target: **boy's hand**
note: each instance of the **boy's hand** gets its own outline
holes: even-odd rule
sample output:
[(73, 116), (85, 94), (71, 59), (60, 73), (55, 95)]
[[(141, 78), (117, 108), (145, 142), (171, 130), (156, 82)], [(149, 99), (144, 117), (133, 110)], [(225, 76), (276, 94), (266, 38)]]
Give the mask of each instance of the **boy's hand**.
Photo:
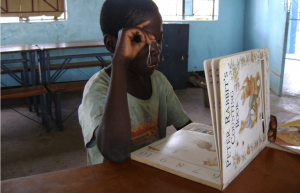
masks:
[(271, 115), (270, 124), (269, 123), (268, 137), (268, 141), (273, 142), (275, 142), (276, 138), (277, 130), (277, 120), (276, 116)]
[[(118, 33), (118, 38), (115, 51), (115, 56), (121, 57), (126, 60), (132, 61), (143, 47), (147, 44), (151, 44), (156, 41), (154, 36), (145, 30), (143, 28), (149, 24), (151, 20), (148, 20), (141, 23), (134, 27), (130, 28), (125, 28), (121, 29)], [(134, 41), (135, 36), (139, 36), (140, 42)]]

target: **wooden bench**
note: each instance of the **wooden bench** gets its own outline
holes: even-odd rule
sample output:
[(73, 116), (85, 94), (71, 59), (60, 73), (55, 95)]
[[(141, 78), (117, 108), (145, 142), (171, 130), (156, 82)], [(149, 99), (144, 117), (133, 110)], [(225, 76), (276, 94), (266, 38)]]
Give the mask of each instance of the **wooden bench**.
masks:
[(77, 81), (75, 82), (70, 82), (62, 83), (50, 84), (46, 86), (48, 90), (49, 90), (51, 94), (60, 94), (66, 92), (83, 91), (84, 89), (84, 87), (87, 82), (88, 81)]
[(1, 90), (1, 100), (6, 100), (17, 99), (24, 98), (32, 96), (36, 96), (46, 94), (48, 93), (44, 86), (40, 85), (36, 86), (26, 87), (10, 89), (5, 90)]
[[(70, 63), (64, 67), (64, 69), (81, 68), (87, 67), (91, 67), (104, 66), (101, 62), (97, 61), (91, 61), (89, 62), (84, 62)], [(51, 64), (50, 66), (50, 70), (55, 70), (62, 64)], [(110, 65), (111, 61), (106, 61), (108, 65), (109, 63)], [(46, 68), (47, 70), (47, 67)]]
[(46, 132), (49, 132), (50, 130), (48, 116), (46, 101), (46, 95), (48, 92), (45, 88), (44, 86), (40, 85), (36, 86), (32, 86), (28, 87), (16, 88), (11, 89), (1, 90), (1, 100), (7, 100), (18, 99), (35, 96), (39, 96), (40, 98), (41, 111), (42, 123), (46, 128)]
[[(19, 72), (23, 72), (23, 67), (13, 67), (9, 69), (14, 73)], [(5, 74), (7, 73), (3, 70), (1, 70), (1, 74)], [(28, 72), (30, 69), (30, 67), (28, 67)]]
[(77, 81), (75, 82), (70, 82), (62, 83), (50, 84), (46, 86), (50, 93), (50, 94), (54, 96), (55, 110), (56, 123), (59, 130), (62, 130), (62, 123), (78, 109), (76, 108), (63, 122), (62, 117), (61, 107), (60, 94), (62, 93), (78, 91), (83, 91), (87, 81)]

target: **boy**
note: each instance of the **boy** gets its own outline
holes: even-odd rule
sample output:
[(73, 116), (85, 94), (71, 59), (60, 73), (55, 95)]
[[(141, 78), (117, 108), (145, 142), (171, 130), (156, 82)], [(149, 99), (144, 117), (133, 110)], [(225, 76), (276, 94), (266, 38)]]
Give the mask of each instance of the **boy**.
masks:
[(108, 50), (114, 54), (111, 65), (97, 73), (90, 79), (85, 88), (82, 103), (79, 109), (79, 119), (83, 133), (88, 155), (88, 165), (109, 161), (120, 163), (126, 161), (130, 152), (156, 141), (166, 136), (166, 127), (173, 124), (178, 130), (191, 122), (189, 118), (182, 108), (179, 101), (174, 92), (171, 85), (163, 75), (155, 69), (159, 61), (162, 45), (163, 36), (162, 23), (162, 18), (155, 3), (150, 0), (131, 0), (127, 1), (113, 0), (106, 0), (103, 5), (101, 12), (100, 21), (101, 27), (104, 37), (104, 42)]
[(151, 0), (106, 0), (103, 5), (100, 16), (100, 23), (104, 38), (105, 47), (114, 54), (111, 65), (95, 74), (87, 83), (84, 90), (82, 103), (79, 108), (79, 119), (83, 134), (88, 156), (88, 165), (109, 161), (117, 163), (122, 163), (128, 159), (129, 153), (165, 137), (166, 135), (166, 127), (173, 124), (177, 130), (192, 122), (183, 110), (180, 103), (167, 79), (159, 72), (155, 70), (160, 58), (163, 37), (162, 18), (155, 3)]

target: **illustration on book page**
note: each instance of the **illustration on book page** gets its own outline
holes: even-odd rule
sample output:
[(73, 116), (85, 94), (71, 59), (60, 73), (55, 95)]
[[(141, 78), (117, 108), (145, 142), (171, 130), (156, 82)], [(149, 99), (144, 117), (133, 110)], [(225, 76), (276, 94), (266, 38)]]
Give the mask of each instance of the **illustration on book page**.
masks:
[(294, 153), (300, 154), (300, 120), (298, 120), (278, 126), (277, 131), (277, 137), (274, 143), (283, 147), (293, 152)]

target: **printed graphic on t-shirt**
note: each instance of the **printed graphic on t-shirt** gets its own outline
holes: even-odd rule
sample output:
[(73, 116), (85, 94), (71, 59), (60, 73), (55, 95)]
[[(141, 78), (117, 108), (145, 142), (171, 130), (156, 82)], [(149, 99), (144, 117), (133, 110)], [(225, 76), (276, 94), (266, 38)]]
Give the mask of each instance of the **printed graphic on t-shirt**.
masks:
[[(132, 122), (131, 135), (131, 144), (137, 144), (148, 140), (155, 136), (158, 136), (158, 117), (150, 117), (146, 120), (142, 119), (142, 121), (138, 122)], [(138, 126), (135, 126), (136, 125)]]

